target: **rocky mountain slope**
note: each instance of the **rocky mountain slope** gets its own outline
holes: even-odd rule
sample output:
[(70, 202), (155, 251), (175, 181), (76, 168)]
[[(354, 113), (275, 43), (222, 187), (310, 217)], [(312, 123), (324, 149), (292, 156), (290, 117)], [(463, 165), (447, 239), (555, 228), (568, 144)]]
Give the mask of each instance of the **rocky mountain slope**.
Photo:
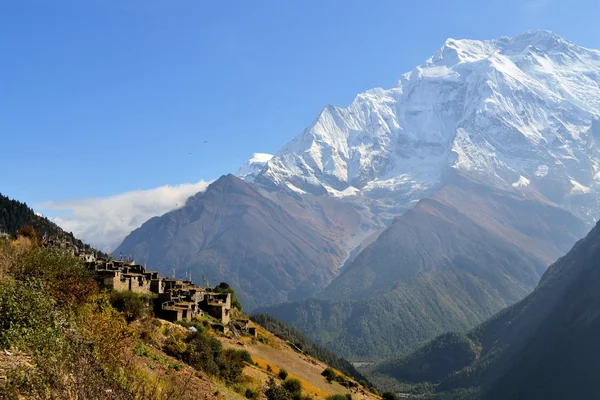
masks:
[(237, 290), (243, 303), (251, 310), (256, 306), (297, 299), (313, 295), (329, 283), (337, 274), (339, 267), (347, 257), (346, 242), (355, 240), (350, 236), (364, 224), (369, 224), (370, 214), (340, 200), (314, 197), (299, 198), (292, 192), (269, 193), (228, 174), (209, 186), (207, 190), (188, 199), (184, 207), (148, 221), (130, 234), (116, 250), (116, 254), (131, 255), (139, 262), (145, 262), (169, 276), (174, 268), (182, 276), (189, 271), (198, 280), (203, 275), (211, 282), (227, 281)]
[(598, 307), (600, 303), (600, 223), (565, 256), (561, 258), (547, 270), (535, 291), (520, 302), (506, 309), (491, 319), (465, 334), (448, 334), (441, 336), (406, 358), (387, 361), (376, 368), (377, 373), (394, 378), (397, 382), (412, 383), (434, 382), (435, 393), (428, 393), (427, 398), (438, 398), (445, 392), (444, 398), (465, 399), (546, 399), (599, 398), (600, 390), (595, 383), (595, 374), (600, 367), (600, 348), (597, 342), (600, 326)]
[(327, 106), (308, 128), (271, 158), (255, 181), (265, 185), (287, 186), (299, 192), (392, 199), (391, 207), (399, 210), (435, 191), (448, 168), (474, 172), (492, 181), (522, 188), (531, 187), (590, 221), (598, 217), (598, 155), (595, 143), (600, 134), (600, 127), (592, 122), (600, 113), (600, 52), (580, 47), (548, 31), (530, 31), (516, 37), (485, 41), (448, 39), (441, 49), (422, 65), (403, 75), (391, 90), (374, 89), (358, 95), (352, 104), (345, 108)]
[(599, 215), (599, 155), (596, 144), (600, 136), (600, 51), (585, 49), (546, 31), (531, 31), (515, 37), (484, 41), (449, 39), (434, 56), (401, 78), (391, 89), (373, 89), (359, 95), (348, 108), (327, 106), (309, 127), (274, 155), (256, 155), (237, 173), (245, 182), (225, 176), (206, 191), (191, 198), (185, 207), (149, 221), (126, 238), (118, 250), (167, 273), (173, 268), (232, 283), (250, 309), (313, 296), (331, 282), (329, 287), (312, 300), (270, 310), (346, 356), (371, 359), (412, 348), (446, 329), (466, 329), (527, 294), (552, 260), (565, 252)]
[(317, 298), (272, 307), (262, 310), (297, 327), (319, 342), (350, 359), (358, 361), (376, 360), (413, 349), (421, 343), (449, 329), (464, 330), (491, 316), (501, 309), (521, 299), (533, 289), (549, 263), (549, 258), (561, 256), (585, 231), (585, 225), (572, 214), (542, 199), (528, 197), (519, 192), (490, 187), (457, 174), (452, 181), (432, 197), (421, 201), (412, 209), (394, 221), (375, 242), (364, 249)]

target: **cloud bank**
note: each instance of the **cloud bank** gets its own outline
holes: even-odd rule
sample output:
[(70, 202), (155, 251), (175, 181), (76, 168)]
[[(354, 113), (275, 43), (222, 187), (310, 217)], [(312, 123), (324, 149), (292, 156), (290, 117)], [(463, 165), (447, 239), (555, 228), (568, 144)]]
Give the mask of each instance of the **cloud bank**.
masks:
[(66, 215), (62, 215), (50, 218), (62, 228), (73, 233), (77, 237), (102, 250), (114, 250), (131, 231), (139, 227), (150, 218), (161, 215), (169, 211), (184, 205), (187, 198), (206, 189), (210, 182), (200, 181), (201, 182), (171, 186), (162, 186), (154, 189), (133, 191), (123, 193), (103, 198), (96, 198), (55, 202), (47, 202), (37, 205), (36, 209), (51, 214), (56, 211), (67, 211)]

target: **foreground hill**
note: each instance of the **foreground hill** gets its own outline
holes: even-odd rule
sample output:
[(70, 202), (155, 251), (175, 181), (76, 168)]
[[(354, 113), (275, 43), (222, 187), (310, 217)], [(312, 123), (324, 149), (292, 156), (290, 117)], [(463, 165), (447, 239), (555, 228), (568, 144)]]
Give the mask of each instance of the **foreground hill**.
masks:
[[(597, 339), (600, 331), (600, 223), (584, 239), (579, 241), (567, 255), (561, 258), (547, 270), (535, 291), (517, 304), (504, 310), (488, 321), (465, 334), (445, 334), (405, 358), (388, 361), (376, 367), (376, 373), (402, 382), (435, 389), (427, 398), (462, 399), (526, 399), (591, 399), (600, 397), (600, 387), (595, 383), (600, 364), (600, 347)], [(395, 388), (407, 387), (396, 383)]]
[[(36, 241), (22, 237), (13, 241), (0, 237), (0, 398), (4, 399), (169, 400), (215, 399), (233, 400), (266, 398), (270, 400), (313, 398), (323, 400), (332, 395), (351, 395), (358, 399), (373, 400), (381, 399), (369, 390), (349, 363), (309, 343), (286, 334), (287, 328), (277, 322), (279, 338), (258, 324), (249, 323), (257, 331), (255, 336), (225, 332), (219, 320), (204, 316), (176, 324), (153, 318), (151, 301), (143, 295), (128, 291), (110, 292), (100, 289), (82, 261), (68, 252), (57, 248), (41, 248)], [(234, 321), (246, 321), (248, 317), (233, 307), (230, 314)], [(339, 370), (335, 370), (318, 358), (332, 360), (334, 365), (357, 376), (350, 376)]]
[(203, 275), (213, 282), (227, 281), (238, 290), (239, 296), (249, 310), (255, 307), (311, 296), (324, 287), (337, 275), (337, 271), (348, 255), (346, 240), (366, 219), (361, 210), (335, 199), (312, 197), (300, 198), (292, 192), (270, 193), (229, 174), (211, 184), (206, 191), (189, 198), (184, 207), (148, 221), (130, 234), (116, 250), (169, 275), (175, 267), (180, 274), (190, 271), (197, 280)]
[(367, 246), (317, 298), (272, 307), (262, 310), (297, 327), (318, 342), (353, 360), (376, 360), (391, 354), (408, 351), (448, 329), (461, 330), (467, 329), (527, 295), (535, 286), (552, 258), (564, 254), (585, 231), (585, 225), (572, 214), (538, 197), (529, 197), (519, 192), (493, 188), (456, 173), (442, 190), (431, 198), (423, 200), (413, 209), (397, 219), (371, 245)]

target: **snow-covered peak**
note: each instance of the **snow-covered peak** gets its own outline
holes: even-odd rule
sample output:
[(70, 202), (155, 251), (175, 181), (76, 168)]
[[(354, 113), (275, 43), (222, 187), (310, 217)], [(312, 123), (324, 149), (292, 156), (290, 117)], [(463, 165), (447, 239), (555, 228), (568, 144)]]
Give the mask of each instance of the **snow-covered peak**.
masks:
[[(485, 41), (450, 39), (425, 63), (403, 75), (392, 89), (373, 89), (358, 95), (347, 108), (327, 106), (309, 127), (278, 151), (260, 172), (256, 182), (285, 186), (297, 191), (340, 196), (353, 195), (385, 200), (389, 203), (409, 205), (437, 188), (448, 168), (468, 171), (518, 190), (525, 188), (551, 194), (552, 200), (573, 203), (572, 195), (596, 193), (600, 185), (600, 160), (596, 146), (599, 128), (592, 126), (592, 119), (600, 117), (600, 52), (580, 47), (548, 31), (529, 31), (512, 38), (505, 37)], [(557, 194), (550, 187), (557, 181), (564, 182), (565, 190)], [(587, 190), (571, 190), (575, 186), (574, 182)]]
[(237, 176), (248, 181), (253, 181), (256, 175), (258, 175), (266, 165), (269, 160), (273, 157), (273, 155), (264, 153), (254, 153), (251, 158), (247, 161), (240, 167), (236, 173), (236, 177)]

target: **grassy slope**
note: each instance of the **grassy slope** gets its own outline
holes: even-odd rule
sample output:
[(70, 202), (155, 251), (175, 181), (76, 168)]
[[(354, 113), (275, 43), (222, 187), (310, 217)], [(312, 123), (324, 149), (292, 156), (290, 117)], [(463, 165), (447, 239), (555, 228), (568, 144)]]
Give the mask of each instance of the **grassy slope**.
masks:
[[(265, 383), (269, 377), (276, 377), (280, 369), (285, 369), (291, 377), (299, 379), (302, 383), (304, 391), (309, 395), (319, 399), (323, 399), (332, 394), (352, 394), (353, 398), (374, 400), (379, 398), (364, 388), (359, 388), (359, 393), (353, 392), (336, 382), (329, 384), (321, 374), (327, 365), (313, 357), (307, 356), (296, 351), (286, 342), (260, 327), (257, 332), (261, 340), (253, 340), (249, 337), (235, 338), (219, 337), (226, 347), (247, 350), (259, 366), (248, 366), (244, 373)], [(271, 371), (267, 371), (267, 366), (271, 367)], [(343, 375), (339, 370), (335, 372)]]

